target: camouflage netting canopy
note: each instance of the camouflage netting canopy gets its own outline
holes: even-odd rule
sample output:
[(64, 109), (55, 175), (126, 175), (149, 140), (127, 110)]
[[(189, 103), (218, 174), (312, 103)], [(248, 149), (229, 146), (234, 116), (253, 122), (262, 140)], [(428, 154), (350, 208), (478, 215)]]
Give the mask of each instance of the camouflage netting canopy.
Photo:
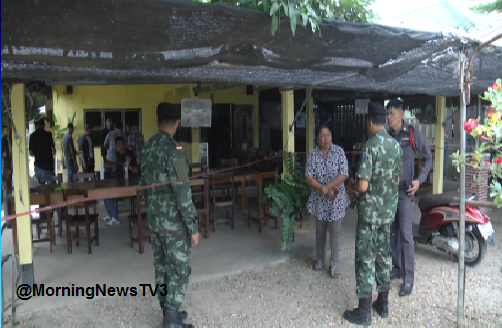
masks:
[[(312, 33), (311, 29), (299, 27), (293, 38), (288, 20), (283, 20), (275, 37), (270, 34), (270, 16), (260, 11), (225, 5), (169, 0), (75, 0), (69, 1), (47, 0), (1, 1), (2, 81), (43, 81), (54, 84), (109, 84), (219, 82), (287, 86), (306, 86), (343, 90), (357, 90), (406, 94), (459, 95), (459, 51), (464, 48), (469, 56), (478, 44), (453, 34), (417, 31), (385, 26), (325, 20), (321, 26), (322, 35)], [(502, 72), (502, 48), (489, 47), (482, 50), (475, 61), (472, 93), (482, 93)]]

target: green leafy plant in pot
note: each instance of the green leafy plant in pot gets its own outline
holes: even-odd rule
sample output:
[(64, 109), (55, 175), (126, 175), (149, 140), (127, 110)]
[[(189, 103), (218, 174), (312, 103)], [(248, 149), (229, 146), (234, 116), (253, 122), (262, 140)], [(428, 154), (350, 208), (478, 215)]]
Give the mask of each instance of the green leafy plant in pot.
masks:
[(305, 171), (300, 162), (299, 158), (293, 153), (285, 153), (283, 158), (284, 164), (284, 171), (279, 177), (280, 183), (267, 186), (264, 190), (263, 203), (271, 201), (270, 210), (270, 214), (278, 218), (282, 218), (283, 224), (283, 237), (282, 250), (290, 250), (293, 241), (296, 222), (300, 220), (309, 222), (310, 216), (307, 210), (307, 204), (311, 191), (306, 182)]

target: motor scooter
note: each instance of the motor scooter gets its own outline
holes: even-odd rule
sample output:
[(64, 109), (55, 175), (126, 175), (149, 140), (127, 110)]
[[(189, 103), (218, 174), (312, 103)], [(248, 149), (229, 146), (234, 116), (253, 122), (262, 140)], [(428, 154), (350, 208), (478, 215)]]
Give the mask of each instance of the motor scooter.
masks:
[[(415, 243), (431, 245), (451, 256), (453, 260), (457, 261), (459, 252), (459, 223), (460, 219), (459, 208), (459, 203), (455, 202), (454, 198), (460, 198), (460, 193), (456, 192), (447, 192), (449, 193), (425, 195), (420, 196), (418, 206), (421, 212), (421, 217), (419, 225), (414, 224), (413, 231)], [(465, 264), (472, 267), (481, 263), (487, 252), (487, 244), (494, 244), (492, 236), (495, 231), (492, 226), (491, 219), (476, 206), (466, 205), (465, 212)], [(471, 200), (476, 196), (474, 195), (468, 199)]]

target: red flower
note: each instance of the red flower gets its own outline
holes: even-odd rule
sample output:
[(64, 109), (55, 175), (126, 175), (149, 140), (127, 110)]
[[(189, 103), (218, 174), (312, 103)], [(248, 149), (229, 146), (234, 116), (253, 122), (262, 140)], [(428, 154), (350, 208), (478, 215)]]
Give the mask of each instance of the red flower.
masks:
[(491, 167), (492, 165), (493, 164), (489, 161), (486, 161), (485, 165), (486, 163), (486, 167), (487, 166)]
[(483, 140), (487, 140), (489, 139), (485, 136), (480, 136), (480, 139)]
[(498, 164), (496, 165), (501, 165), (502, 163), (502, 156), (499, 156), (498, 158), (493, 161), (493, 163)]
[(492, 89), (495, 90), (498, 88), (498, 85), (495, 81), (492, 85)]
[(478, 127), (478, 120), (476, 119), (469, 119), (469, 120), (464, 122), (464, 130), (470, 133), (477, 127)]

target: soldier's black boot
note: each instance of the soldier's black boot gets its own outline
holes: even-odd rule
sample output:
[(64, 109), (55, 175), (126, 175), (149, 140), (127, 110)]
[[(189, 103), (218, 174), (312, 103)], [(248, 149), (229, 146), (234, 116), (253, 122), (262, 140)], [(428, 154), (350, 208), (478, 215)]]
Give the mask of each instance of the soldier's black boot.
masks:
[(352, 323), (358, 325), (371, 326), (371, 295), (370, 297), (359, 299), (359, 307), (351, 311), (347, 310), (344, 313), (343, 318)]
[[(188, 315), (186, 311), (178, 311), (177, 314), (177, 318), (180, 322), (184, 322), (188, 317)], [(163, 303), (159, 300), (160, 305), (161, 309), (163, 312), (164, 314), (164, 308)]]
[(183, 323), (183, 320), (187, 320), (186, 319), (182, 319), (183, 315), (179, 312), (167, 309), (163, 309), (164, 318), (163, 323), (163, 328), (193, 328), (193, 325)]
[(388, 292), (383, 292), (378, 294), (378, 298), (377, 299), (372, 305), (373, 309), (383, 318), (388, 318), (389, 313), (388, 306), (388, 296), (389, 292), (387, 291)]

